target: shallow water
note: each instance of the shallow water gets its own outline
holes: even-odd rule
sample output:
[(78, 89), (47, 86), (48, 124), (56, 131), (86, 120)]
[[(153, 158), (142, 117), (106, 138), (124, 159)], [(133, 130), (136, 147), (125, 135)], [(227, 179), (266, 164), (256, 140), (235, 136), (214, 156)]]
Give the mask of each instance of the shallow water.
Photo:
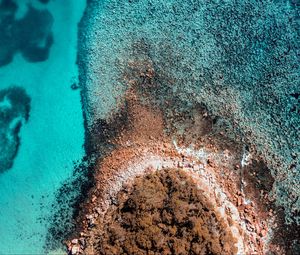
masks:
[[(21, 32), (28, 33), (32, 31), (36, 32), (35, 36), (27, 35), (29, 43), (23, 42), (27, 46), (18, 46), (13, 54), (13, 59), (10, 63), (4, 64), (0, 67), (0, 90), (8, 88), (12, 85), (22, 87), (30, 98), (30, 109), (28, 121), (24, 121), (19, 133), (20, 143), (12, 168), (7, 169), (0, 174), (0, 233), (2, 244), (0, 254), (7, 254), (42, 253), (47, 231), (47, 218), (51, 213), (51, 206), (55, 198), (55, 193), (66, 179), (71, 176), (75, 162), (80, 160), (84, 153), (83, 145), (84, 139), (84, 129), (79, 90), (72, 90), (71, 85), (78, 82), (78, 71), (76, 63), (77, 45), (77, 25), (83, 13), (85, 6), (85, 0), (69, 1), (51, 1), (47, 4), (42, 4), (46, 1), (28, 1), (20, 0), (16, 1), (19, 6), (15, 17), (20, 20), (25, 19), (28, 8), (27, 3), (29, 3), (38, 10), (47, 10), (52, 15), (53, 21), (52, 28), (49, 20), (45, 22), (45, 27), (40, 29), (34, 20), (21, 25)], [(53, 44), (47, 44), (47, 37), (52, 32)], [(33, 43), (38, 35), (43, 37), (37, 44)], [(43, 58), (36, 58), (31, 54), (42, 54)], [(45, 48), (49, 46), (48, 58)], [(10, 41), (15, 41), (19, 39), (17, 36)], [(46, 12), (42, 12), (44, 18)]]

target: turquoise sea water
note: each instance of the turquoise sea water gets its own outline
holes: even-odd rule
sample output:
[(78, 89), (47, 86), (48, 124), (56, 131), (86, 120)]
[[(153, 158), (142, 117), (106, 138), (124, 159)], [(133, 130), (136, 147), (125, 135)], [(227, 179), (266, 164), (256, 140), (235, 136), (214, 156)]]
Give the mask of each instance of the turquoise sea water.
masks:
[[(20, 143), (12, 168), (6, 170), (0, 173), (0, 229), (1, 245), (0, 254), (42, 254), (48, 227), (47, 217), (51, 214), (51, 205), (55, 199), (55, 193), (64, 181), (72, 175), (74, 162), (80, 160), (84, 153), (83, 145), (84, 141), (84, 129), (79, 90), (72, 90), (71, 85), (78, 82), (78, 68), (76, 64), (77, 44), (77, 25), (83, 13), (85, 6), (85, 0), (78, 0), (50, 1), (46, 4), (36, 1), (17, 0), (13, 2), (17, 3), (16, 19), (21, 20), (25, 17), (30, 5), (37, 10), (47, 10), (47, 12), (42, 12), (39, 19), (47, 18), (45, 22), (47, 26), (43, 29), (50, 35), (52, 30), (52, 38), (45, 36), (45, 41), (39, 42), (39, 48), (32, 50), (33, 45), (26, 42), (20, 42), (21, 38), (14, 38), (4, 46), (16, 44), (12, 62), (3, 64), (0, 68), (0, 91), (15, 86), (22, 87), (30, 98), (30, 109), (28, 121), (22, 125), (19, 135)], [(38, 24), (27, 19), (28, 22), (20, 22), (20, 35), (25, 31), (23, 37), (28, 35), (27, 41), (32, 38), (28, 34), (32, 32), (36, 37), (42, 34)], [(39, 50), (50, 45), (48, 58), (45, 50)], [(33, 53), (40, 53), (39, 58), (34, 60)], [(14, 1), (7, 1), (3, 0), (0, 5)], [(2, 10), (1, 15), (8, 10)]]

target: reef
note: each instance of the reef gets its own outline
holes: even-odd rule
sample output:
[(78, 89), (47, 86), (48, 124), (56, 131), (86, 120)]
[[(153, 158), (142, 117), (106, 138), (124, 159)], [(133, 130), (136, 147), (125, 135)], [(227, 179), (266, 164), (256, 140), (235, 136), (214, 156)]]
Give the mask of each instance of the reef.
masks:
[(248, 145), (251, 153), (262, 156), (272, 172), (275, 182), (272, 194), (278, 205), (285, 208), (288, 222), (298, 221), (300, 204), (299, 195), (299, 147), (299, 101), (295, 96), (299, 91), (299, 6), (293, 2), (270, 2), (248, 1), (241, 2), (189, 1), (148, 1), (90, 1), (85, 16), (81, 24), (79, 65), (81, 69), (81, 83), (84, 88), (83, 95), (87, 119), (90, 127), (99, 119), (106, 119), (115, 108), (126, 88), (124, 73), (127, 66), (137, 61), (149, 63), (155, 72), (155, 80), (161, 87), (157, 92), (157, 96), (166, 101), (170, 98), (178, 98), (187, 104), (205, 104), (210, 114), (222, 118), (224, 126), (231, 129), (232, 135), (241, 137)]
[(0, 159), (0, 173), (12, 167), (14, 159), (17, 154), (18, 149), (20, 144), (20, 139), (19, 134), (22, 124), (28, 121), (30, 109), (30, 97), (26, 93), (23, 88), (19, 87), (12, 87), (0, 91), (0, 152), (1, 150)]
[[(139, 203), (131, 213), (137, 216), (125, 215), (122, 209), (129, 198), (139, 199), (138, 182), (147, 185), (149, 178), (159, 178), (163, 184), (164, 169), (170, 169), (167, 174), (179, 179), (177, 171), (183, 171), (187, 179), (192, 178), (201, 191), (197, 196), (209, 209), (208, 215), (218, 211), (216, 223), (214, 233), (228, 233), (228, 254), (298, 254), (300, 249), (299, 213), (300, 203), (299, 126), (300, 122), (299, 109), (299, 7), (295, 2), (227, 1), (159, 1), (116, 1), (88, 1), (84, 18), (80, 24), (80, 51), (78, 59), (81, 91), (87, 130), (87, 152), (97, 159), (93, 176), (95, 183), (92, 187), (77, 219), (81, 237), (66, 243), (71, 254), (83, 253), (92, 254), (96, 250), (105, 254), (142, 254), (148, 242), (137, 245), (144, 230), (138, 227), (145, 212), (140, 210)], [(168, 227), (163, 237), (166, 241), (163, 247), (173, 248)], [(132, 237), (117, 240), (118, 231), (126, 233), (131, 229)], [(153, 208), (165, 208), (159, 202), (161, 193), (157, 194), (157, 202), (151, 199)], [(202, 251), (216, 253), (212, 248), (201, 243)], [(159, 248), (150, 236), (154, 254)], [(185, 238), (193, 238), (192, 230), (187, 230)], [(170, 254), (191, 254), (186, 251), (174, 251)], [(154, 229), (159, 233), (158, 224), (166, 223), (156, 221)], [(153, 223), (153, 210), (147, 214)], [(225, 244), (219, 235), (219, 243)], [(165, 196), (162, 201), (169, 202)]]
[[(74, 254), (94, 254), (97, 250), (103, 254), (113, 254), (113, 250), (106, 251), (103, 246), (105, 242), (104, 236), (109, 236), (110, 230), (104, 231), (103, 227), (108, 225), (111, 214), (119, 203), (119, 197), (128, 194), (136, 194), (126, 190), (134, 185), (137, 177), (142, 181), (148, 174), (167, 169), (179, 169), (196, 182), (200, 192), (210, 209), (210, 213), (217, 212), (226, 220), (222, 228), (224, 232), (229, 225), (228, 235), (233, 237), (234, 245), (229, 245), (235, 251), (229, 254), (265, 254), (268, 250), (280, 254), (293, 250), (299, 234), (294, 225), (293, 232), (289, 232), (284, 224), (284, 216), (268, 195), (272, 188), (274, 180), (271, 175), (269, 170), (261, 159), (255, 158), (251, 159), (245, 153), (244, 144), (229, 139), (223, 127), (212, 123), (217, 123), (217, 119), (208, 115), (207, 109), (200, 105), (191, 105), (188, 111), (178, 110), (182, 102), (170, 101), (166, 102), (162, 105), (154, 100), (153, 96), (157, 89), (151, 81), (155, 76), (151, 69), (143, 73), (149, 78), (146, 82), (136, 82), (129, 84), (120, 112), (114, 114), (105, 122), (97, 123), (98, 134), (94, 138), (99, 141), (96, 151), (101, 152), (94, 167), (93, 178), (95, 182), (81, 208), (81, 212), (77, 218), (77, 232), (81, 237), (76, 239), (76, 232), (71, 235), (73, 240), (66, 243), (70, 252)], [(127, 242), (127, 251), (123, 254), (140, 254), (135, 249), (135, 244), (132, 240)], [(119, 243), (116, 253), (125, 247)], [(105, 247), (114, 246), (113, 242), (105, 243)], [(170, 249), (171, 243), (165, 243)], [(190, 254), (188, 253), (173, 253), (170, 254)], [(158, 206), (154, 201), (153, 207)], [(176, 189), (171, 190), (176, 194)], [(181, 210), (182, 215), (186, 214)]]
[(48, 10), (39, 10), (28, 4), (28, 9), (24, 17), (18, 20), (15, 16), (19, 6), (12, 0), (2, 0), (0, 3), (0, 32), (1, 36), (0, 45), (0, 66), (6, 65), (12, 62), (14, 56), (17, 52), (21, 52), (22, 56), (29, 62), (38, 62), (48, 60), (50, 49), (53, 43), (53, 37), (51, 29), (52, 29), (53, 18), (51, 14)]

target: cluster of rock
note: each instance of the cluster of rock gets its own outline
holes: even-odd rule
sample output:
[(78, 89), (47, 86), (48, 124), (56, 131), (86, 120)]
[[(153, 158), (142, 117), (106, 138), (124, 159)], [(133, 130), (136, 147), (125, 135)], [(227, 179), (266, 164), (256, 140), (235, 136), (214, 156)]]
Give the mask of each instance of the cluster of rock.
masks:
[[(88, 3), (86, 14), (81, 24), (79, 64), (81, 69), (81, 79), (87, 122), (91, 126), (101, 119), (106, 120), (109, 114), (118, 108), (128, 85), (127, 81), (134, 82), (140, 79), (144, 85), (152, 77), (152, 86), (155, 90), (156, 100), (169, 101), (176, 99), (181, 102), (178, 108), (183, 108), (187, 105), (204, 104), (211, 115), (218, 116), (220, 125), (225, 129), (230, 129), (230, 137), (240, 139), (247, 143), (253, 152), (266, 162), (275, 180), (272, 193), (278, 206), (284, 207), (288, 223), (300, 223), (299, 211), (300, 205), (300, 173), (299, 169), (300, 147), (299, 127), (300, 123), (299, 84), (300, 76), (299, 53), (299, 13), (296, 1), (276, 1), (268, 2), (258, 1), (226, 2), (197, 0), (175, 1), (151, 0), (135, 1), (115, 0), (107, 1), (104, 5), (101, 1), (93, 0)], [(154, 71), (135, 76), (129, 74), (132, 69), (144, 63)]]
[(81, 237), (78, 239), (74, 239), (66, 243), (68, 254), (69, 255), (77, 255), (82, 254), (84, 249), (85, 249), (86, 245), (86, 241), (85, 240), (83, 232)]

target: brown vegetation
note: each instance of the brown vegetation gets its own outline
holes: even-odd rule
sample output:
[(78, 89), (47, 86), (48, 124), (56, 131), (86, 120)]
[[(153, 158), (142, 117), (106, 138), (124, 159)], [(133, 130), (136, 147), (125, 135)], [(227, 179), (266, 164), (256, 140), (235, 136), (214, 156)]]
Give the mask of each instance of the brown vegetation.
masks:
[(236, 253), (235, 241), (226, 223), (214, 209), (212, 204), (197, 190), (197, 186), (189, 176), (182, 170), (165, 170), (149, 174), (143, 177), (137, 177), (132, 186), (123, 188), (118, 194), (115, 205), (111, 206), (107, 212), (102, 227), (95, 239), (97, 243), (95, 246), (97, 251), (101, 254), (232, 254)]

